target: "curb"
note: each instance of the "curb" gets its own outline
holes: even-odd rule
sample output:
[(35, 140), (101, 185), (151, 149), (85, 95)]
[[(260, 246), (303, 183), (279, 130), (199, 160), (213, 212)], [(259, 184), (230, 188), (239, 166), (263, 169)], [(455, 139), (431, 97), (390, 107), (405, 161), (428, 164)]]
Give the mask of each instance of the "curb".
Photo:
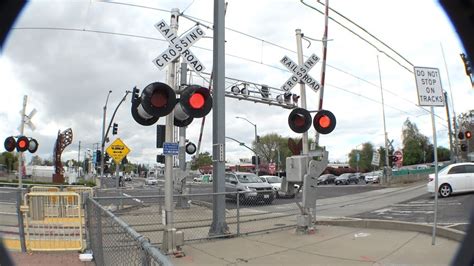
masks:
[[(381, 229), (403, 231), (411, 231), (418, 232), (430, 235), (432, 234), (433, 226), (431, 225), (408, 222), (398, 221), (392, 221), (372, 219), (348, 220), (337, 219), (335, 220), (329, 220), (317, 221), (317, 225), (331, 225), (336, 226), (355, 227), (360, 228)], [(449, 228), (437, 227), (436, 230), (436, 235), (444, 238), (460, 242), (465, 238), (465, 232)]]

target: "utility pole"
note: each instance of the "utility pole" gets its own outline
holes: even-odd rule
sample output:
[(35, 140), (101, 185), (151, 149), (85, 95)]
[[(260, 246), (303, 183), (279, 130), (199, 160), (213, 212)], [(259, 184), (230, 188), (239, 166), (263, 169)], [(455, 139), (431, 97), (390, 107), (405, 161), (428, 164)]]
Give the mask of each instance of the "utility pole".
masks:
[(109, 90), (104, 107), (103, 108), (103, 126), (102, 130), (101, 147), (101, 151), (100, 170), (100, 174), (101, 182), (104, 177), (104, 162), (105, 152), (104, 154), (105, 148), (105, 137), (106, 117), (106, 112), (108, 100), (112, 90)]
[(381, 94), (382, 107), (384, 132), (384, 136), (385, 142), (384, 140), (385, 146), (385, 159), (384, 174), (383, 183), (388, 183), (389, 175), (389, 169), (388, 171), (389, 165), (388, 144), (388, 136), (386, 128), (385, 110), (384, 105), (384, 99), (382, 82), (380, 66), (379, 57), (377, 53), (377, 60), (379, 76), (379, 82), (380, 86)]
[(450, 116), (448, 104), (448, 98), (447, 93), (445, 90), (444, 93), (443, 92), (445, 99), (446, 111), (448, 127), (448, 131), (450, 147), (450, 162), (453, 163), (455, 162), (455, 156), (453, 147), (453, 143), (452, 130), (450, 120)]
[[(296, 39), (297, 47), (298, 65), (302, 66), (304, 64), (302, 46), (302, 40), (301, 42), (302, 36), (301, 29), (296, 29)], [(306, 98), (305, 83), (301, 81), (300, 85), (301, 107), (301, 108), (306, 109), (307, 109)], [(308, 139), (308, 135), (307, 131), (303, 133), (302, 140), (302, 154), (308, 154), (309, 148)]]
[(78, 155), (77, 166), (76, 170), (77, 174), (77, 177), (79, 177), (80, 159), (80, 153), (81, 145), (81, 141), (79, 141), (78, 148)]
[[(174, 157), (166, 154), (165, 159), (165, 183), (164, 187), (165, 193), (165, 214), (164, 212), (165, 230), (163, 236), (163, 250), (165, 254), (172, 254), (176, 252), (175, 237), (174, 221), (173, 200), (173, 163)], [(173, 142), (174, 136), (174, 111), (166, 116), (165, 129), (165, 142), (169, 143)], [(176, 72), (177, 58), (169, 64), (167, 80), (168, 85), (174, 90), (177, 90), (176, 81)], [(172, 32), (177, 36), (178, 26), (179, 9), (173, 8), (171, 11), (170, 27)]]

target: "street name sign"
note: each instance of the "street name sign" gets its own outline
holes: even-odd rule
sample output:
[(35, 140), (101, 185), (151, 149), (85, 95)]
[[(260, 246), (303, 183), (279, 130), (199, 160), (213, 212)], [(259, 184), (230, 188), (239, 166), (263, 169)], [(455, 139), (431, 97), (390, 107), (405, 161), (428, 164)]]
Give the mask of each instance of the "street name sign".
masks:
[(179, 153), (179, 144), (177, 143), (170, 142), (166, 142), (164, 143), (163, 144), (163, 154), (166, 155), (178, 155)]
[(118, 138), (113, 142), (112, 142), (106, 150), (106, 151), (110, 156), (116, 163), (117, 164), (121, 163), (121, 162), (130, 151), (130, 150), (120, 138)]
[(284, 56), (280, 61), (287, 69), (293, 73), (293, 74), (281, 87), (284, 91), (288, 92), (298, 83), (305, 83), (315, 91), (317, 91), (320, 87), (319, 81), (317, 81), (308, 74), (309, 70), (316, 65), (320, 58), (313, 53), (301, 66), (297, 64), (288, 57)]
[(444, 98), (440, 76), (438, 68), (418, 67), (414, 67), (415, 77), (418, 95), (418, 102), (420, 106), (444, 106)]
[(201, 73), (205, 68), (199, 60), (189, 49), (192, 45), (205, 35), (204, 31), (198, 26), (194, 28), (185, 35), (180, 38), (174, 33), (169, 25), (163, 20), (155, 24), (155, 28), (161, 33), (170, 44), (167, 50), (166, 50), (156, 58), (153, 61), (156, 66), (161, 70), (165, 68), (168, 64), (180, 56), (184, 59), (184, 61), (194, 69), (197, 73)]

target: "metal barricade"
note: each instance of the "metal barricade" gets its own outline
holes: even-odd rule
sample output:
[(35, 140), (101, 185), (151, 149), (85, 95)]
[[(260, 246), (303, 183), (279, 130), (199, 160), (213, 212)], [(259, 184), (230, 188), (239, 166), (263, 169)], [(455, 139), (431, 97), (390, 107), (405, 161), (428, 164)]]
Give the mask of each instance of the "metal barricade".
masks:
[(75, 192), (32, 192), (25, 194), (24, 204), (21, 208), (25, 220), (26, 242), (26, 246), (28, 250), (37, 251), (80, 250), (84, 250), (83, 227), (83, 211), (81, 195)]

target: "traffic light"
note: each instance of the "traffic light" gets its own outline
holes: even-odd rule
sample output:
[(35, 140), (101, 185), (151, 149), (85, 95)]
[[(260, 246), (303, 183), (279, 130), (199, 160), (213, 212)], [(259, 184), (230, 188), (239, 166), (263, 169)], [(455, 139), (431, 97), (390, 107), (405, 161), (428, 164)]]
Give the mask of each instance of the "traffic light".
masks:
[(311, 123), (312, 122), (316, 131), (322, 134), (328, 134), (332, 132), (335, 128), (336, 124), (336, 119), (333, 113), (327, 110), (322, 110), (318, 111), (313, 120), (311, 122), (311, 114), (306, 109), (300, 108), (293, 109), (288, 118), (288, 123), (291, 129), (296, 133), (303, 133), (307, 131), (311, 127)]
[(469, 76), (472, 74), (472, 67), (471, 62), (463, 52), (462, 54), (460, 54), (461, 57), (463, 61), (465, 68), (466, 75)]
[(104, 154), (104, 162), (108, 162), (110, 158), (110, 157), (106, 151)]
[(206, 116), (212, 108), (213, 101), (209, 89), (201, 86), (196, 85), (192, 85), (187, 87), (181, 92), (179, 100), (174, 109), (174, 125), (180, 127), (184, 127), (188, 125), (192, 122), (194, 118), (198, 118)]
[(4, 146), (6, 151), (11, 152), (16, 149), (19, 152), (24, 152), (28, 150), (31, 153), (35, 153), (37, 150), (39, 146), (38, 142), (35, 139), (26, 137), (27, 136), (21, 136), (17, 137), (17, 140), (12, 136), (6, 138), (4, 142)]
[(470, 139), (472, 136), (472, 135), (471, 131), (466, 131), (464, 135), (465, 135), (466, 139)]
[(131, 110), (132, 116), (137, 123), (145, 126), (149, 126), (157, 122), (160, 117), (165, 116), (171, 113), (176, 104), (176, 95), (173, 89), (165, 83), (155, 82), (148, 85), (143, 89), (142, 94), (138, 97), (139, 90), (134, 87), (132, 94), (132, 105)]
[(100, 163), (101, 161), (101, 151), (100, 150), (96, 150), (96, 164)]
[(118, 124), (116, 123), (113, 124), (113, 129), (112, 134), (115, 135), (117, 134), (118, 130)]
[(263, 99), (268, 99), (270, 95), (268, 86), (266, 85), (262, 85), (261, 88), (261, 95)]
[(252, 164), (256, 165), (257, 163), (257, 158), (258, 160), (258, 164), (261, 164), (261, 161), (259, 156), (258, 155), (256, 160), (256, 156), (252, 156), (251, 160)]

